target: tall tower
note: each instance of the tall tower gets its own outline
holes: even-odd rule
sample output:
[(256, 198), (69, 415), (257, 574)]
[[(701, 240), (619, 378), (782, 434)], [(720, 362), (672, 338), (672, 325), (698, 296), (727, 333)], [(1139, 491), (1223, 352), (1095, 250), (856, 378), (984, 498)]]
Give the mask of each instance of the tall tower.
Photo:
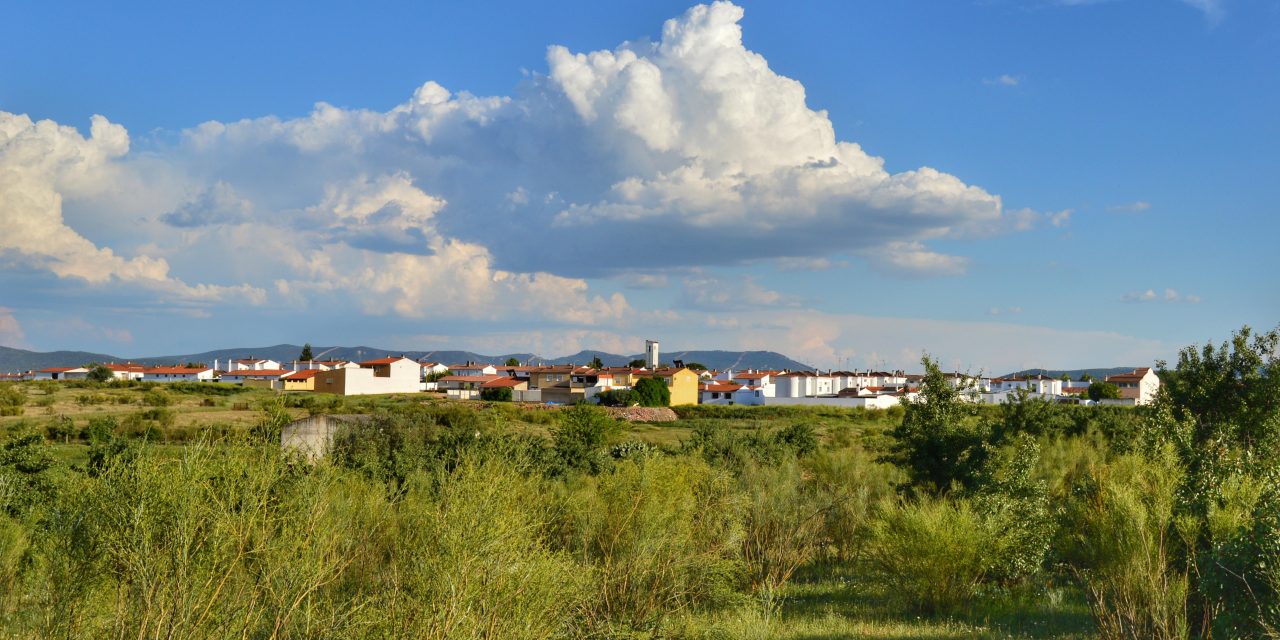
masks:
[(645, 351), (646, 367), (651, 370), (657, 368), (659, 364), (659, 342), (655, 340), (646, 340)]

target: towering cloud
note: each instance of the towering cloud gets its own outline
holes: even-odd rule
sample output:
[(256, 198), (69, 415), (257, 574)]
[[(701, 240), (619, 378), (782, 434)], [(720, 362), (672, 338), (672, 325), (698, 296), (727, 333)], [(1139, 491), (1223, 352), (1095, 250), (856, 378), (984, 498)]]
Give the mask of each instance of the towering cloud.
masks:
[[(926, 244), (938, 238), (964, 238), (999, 227), (1020, 228), (1025, 215), (1004, 213), (999, 197), (932, 167), (893, 173), (856, 143), (839, 139), (826, 112), (809, 108), (802, 83), (773, 72), (764, 57), (743, 47), (740, 7), (721, 1), (696, 7), (664, 24), (660, 40), (625, 43), (615, 49), (582, 53), (550, 46), (545, 73), (532, 75), (508, 97), (479, 97), (426, 82), (403, 103), (385, 112), (317, 105), (308, 116), (292, 119), (269, 117), (195, 125), (169, 144), (159, 136), (133, 152), (125, 129), (95, 116), (87, 138), (69, 126), (0, 113), (0, 222), (13, 231), (0, 237), (0, 257), (94, 285), (139, 284), (159, 300), (287, 301), (301, 309), (321, 299), (355, 300), (369, 314), (487, 319), (513, 312), (559, 324), (621, 323), (631, 310), (622, 294), (592, 292), (585, 278), (776, 260), (784, 266), (841, 253), (861, 255), (880, 268), (925, 275), (962, 273), (966, 260), (937, 253)], [(745, 280), (739, 297), (760, 305), (796, 302)]]

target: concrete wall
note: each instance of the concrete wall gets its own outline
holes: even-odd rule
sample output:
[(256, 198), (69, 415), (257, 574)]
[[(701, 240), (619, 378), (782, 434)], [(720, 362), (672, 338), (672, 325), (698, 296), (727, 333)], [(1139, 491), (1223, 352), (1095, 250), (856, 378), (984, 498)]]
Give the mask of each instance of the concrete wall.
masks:
[(315, 461), (326, 456), (331, 451), (335, 435), (341, 427), (361, 424), (369, 419), (367, 415), (318, 415), (294, 421), (282, 429), (281, 442), (282, 450), (298, 452), (309, 461)]

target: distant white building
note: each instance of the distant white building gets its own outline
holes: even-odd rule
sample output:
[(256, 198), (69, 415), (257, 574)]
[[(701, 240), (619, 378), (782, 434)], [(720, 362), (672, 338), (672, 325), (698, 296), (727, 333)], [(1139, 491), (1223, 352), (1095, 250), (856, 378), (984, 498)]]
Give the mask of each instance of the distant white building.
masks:
[(314, 377), (314, 392), (331, 393), (342, 395), (360, 395), (402, 393), (418, 393), (421, 389), (421, 365), (414, 360), (404, 357), (388, 357), (359, 363), (359, 368), (340, 368), (322, 372)]
[(1150, 404), (1155, 398), (1161, 383), (1159, 377), (1149, 368), (1138, 368), (1129, 373), (1107, 376), (1104, 382), (1116, 385), (1119, 389), (1121, 398), (1129, 400), (1138, 405)]
[(281, 363), (277, 361), (266, 359), (240, 359), (229, 361), (227, 371), (248, 370), (277, 370), (282, 369)]
[(142, 381), (167, 383), (172, 382), (206, 382), (214, 380), (214, 370), (209, 367), (185, 367), (171, 366), (169, 367), (151, 367), (143, 369)]
[(69, 380), (86, 379), (89, 370), (84, 367), (57, 367), (53, 368), (47, 368), (39, 370), (34, 373), (33, 379), (38, 380)]

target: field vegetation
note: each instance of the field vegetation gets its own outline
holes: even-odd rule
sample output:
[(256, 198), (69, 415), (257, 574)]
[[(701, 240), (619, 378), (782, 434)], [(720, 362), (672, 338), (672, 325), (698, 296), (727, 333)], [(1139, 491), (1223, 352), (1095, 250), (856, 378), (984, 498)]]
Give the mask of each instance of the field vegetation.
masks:
[[(203, 385), (145, 385), (105, 382), (4, 384), (0, 394), (0, 636), (22, 638), (914, 638), (1274, 638), (1280, 635), (1280, 385), (1276, 332), (1256, 335), (1245, 328), (1225, 344), (1184, 350), (1162, 375), (1166, 386), (1151, 407), (1077, 407), (1028, 400), (992, 408), (964, 403), (927, 358), (926, 401), (886, 411), (809, 407), (683, 407), (672, 424), (626, 424), (593, 407), (544, 408), (508, 402), (448, 402), (421, 396), (342, 398)], [(338, 434), (331, 457), (312, 465), (279, 449), (279, 430), (294, 418), (325, 412), (369, 414)]]

